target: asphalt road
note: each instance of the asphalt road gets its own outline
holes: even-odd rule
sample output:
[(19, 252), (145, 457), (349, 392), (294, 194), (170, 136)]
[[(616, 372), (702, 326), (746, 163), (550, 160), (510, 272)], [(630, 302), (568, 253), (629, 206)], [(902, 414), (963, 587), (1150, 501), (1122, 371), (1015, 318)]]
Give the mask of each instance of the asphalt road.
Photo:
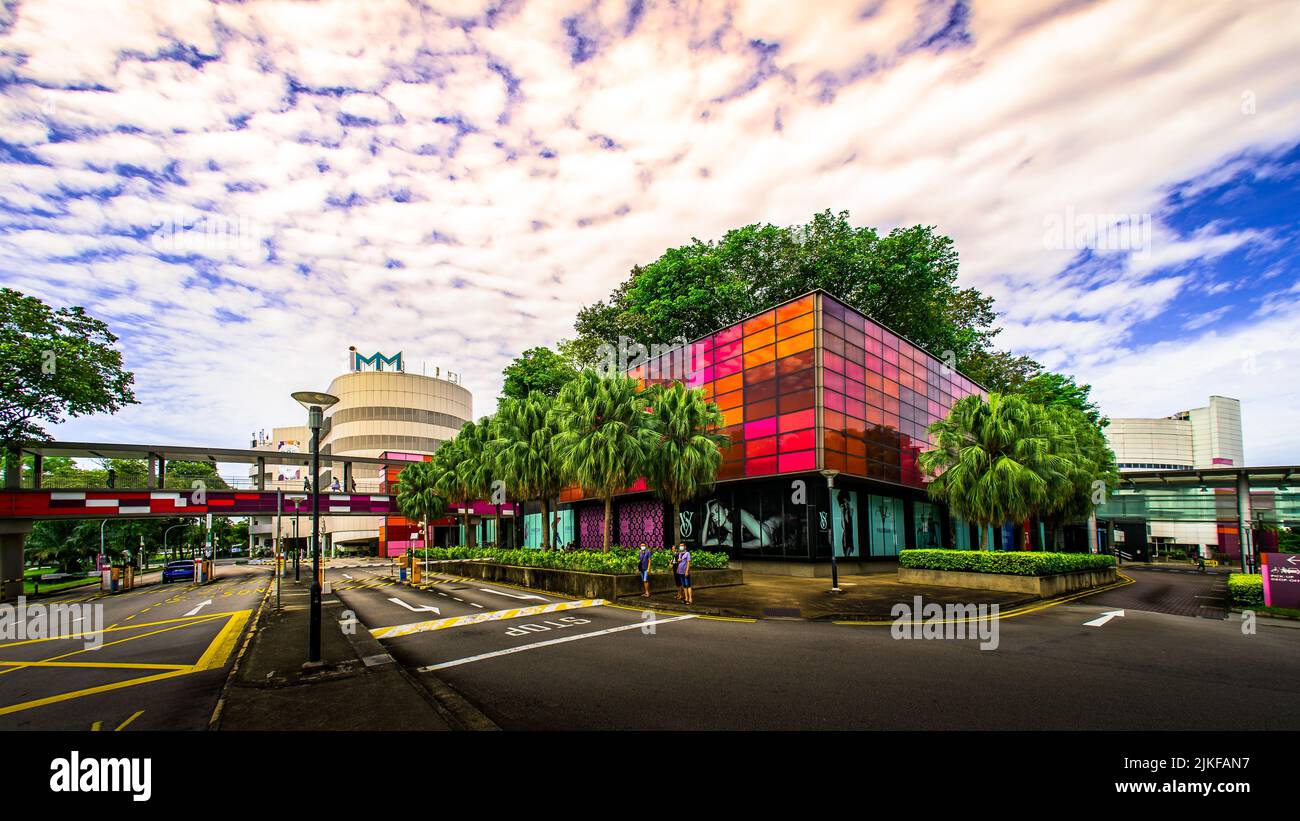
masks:
[[(1300, 628), (1259, 622), (1254, 633), (1243, 632), (1241, 622), (1129, 610), (1096, 626), (1086, 625), (1113, 609), (1079, 600), (997, 620), (997, 648), (982, 650), (978, 639), (895, 639), (889, 627), (778, 620), (747, 622), (661, 614), (532, 593), (477, 581), (444, 579), (427, 591), (392, 585), (385, 569), (330, 570), (336, 593), (367, 627), (373, 628), (396, 659), (418, 675), (431, 673), (451, 685), (504, 729), (1061, 729), (1300, 729), (1300, 706), (1293, 694), (1300, 676)], [(1138, 581), (1165, 584), (1168, 578), (1146, 573)], [(420, 628), (382, 629), (423, 623)]]
[[(52, 605), (71, 605), (72, 633), (62, 638), (0, 640), (0, 729), (70, 729), (75, 730), (206, 729), (232, 659), (271, 578), (269, 567), (218, 565), (216, 582), (200, 587), (186, 583), (157, 584), (110, 596), (84, 591), (31, 603), (40, 605), (48, 612)], [(96, 649), (82, 632), (98, 625), (104, 629), (101, 646)], [(30, 630), (37, 617), (29, 611), (25, 627)]]

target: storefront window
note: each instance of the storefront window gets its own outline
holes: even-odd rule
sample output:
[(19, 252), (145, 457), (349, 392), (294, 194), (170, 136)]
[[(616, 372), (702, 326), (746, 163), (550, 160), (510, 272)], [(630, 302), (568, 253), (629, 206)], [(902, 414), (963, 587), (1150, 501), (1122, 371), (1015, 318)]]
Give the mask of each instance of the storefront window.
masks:
[(913, 501), (914, 534), (916, 547), (922, 549), (932, 549), (945, 547), (942, 536), (940, 511), (936, 505), (927, 502)]
[(905, 545), (903, 534), (904, 516), (904, 505), (902, 500), (886, 497), (870, 495), (868, 512), (871, 537), (871, 552), (873, 556), (896, 556)]

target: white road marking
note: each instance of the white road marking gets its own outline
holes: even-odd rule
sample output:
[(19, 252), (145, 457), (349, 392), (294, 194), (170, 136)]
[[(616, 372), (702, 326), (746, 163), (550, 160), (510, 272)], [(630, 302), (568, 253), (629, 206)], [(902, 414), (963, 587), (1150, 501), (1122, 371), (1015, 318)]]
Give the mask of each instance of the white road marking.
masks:
[(353, 578), (350, 574), (343, 573), (342, 575), (344, 579), (349, 579), (349, 580)]
[(371, 629), (371, 634), (377, 639), (390, 639), (417, 633), (445, 629), (494, 621), (513, 619), (522, 617), (606, 605), (608, 601), (601, 599), (592, 599), (540, 605), (488, 612), (457, 617), (451, 617), (388, 627)]
[(475, 607), (478, 608), (482, 609), (483, 605), (471, 602), (470, 604)]
[(650, 626), (697, 618), (694, 614), (674, 617), (630, 624), (598, 631), (559, 638), (510, 648), (418, 668), (416, 672), (431, 672), (451, 667), (458, 666), (496, 657), (578, 640), (607, 635), (628, 630), (639, 629)]
[(1118, 617), (1123, 617), (1125, 614), (1123, 610), (1116, 610), (1104, 613), (1099, 617), (1084, 623), (1084, 626), (1100, 627), (1104, 625), (1113, 618)]
[(199, 604), (188, 612), (183, 615), (185, 616), (194, 616), (204, 607), (212, 604), (213, 600), (210, 598)]
[(416, 606), (407, 603), (401, 599), (396, 597), (390, 597), (388, 600), (413, 612), (431, 612), (440, 615), (440, 610), (435, 606), (426, 605)]
[(525, 595), (518, 595), (488, 588), (479, 588), (482, 592), (487, 592), (505, 596), (516, 599), (525, 600), (530, 599), (544, 601), (548, 600), (541, 596), (529, 594)]

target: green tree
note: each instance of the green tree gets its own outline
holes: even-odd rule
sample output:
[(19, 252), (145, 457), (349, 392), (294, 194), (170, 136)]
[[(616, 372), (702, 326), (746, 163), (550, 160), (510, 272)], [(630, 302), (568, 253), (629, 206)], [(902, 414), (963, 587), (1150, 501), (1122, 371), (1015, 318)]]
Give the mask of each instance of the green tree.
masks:
[(1103, 416), (1098, 405), (1090, 400), (1089, 396), (1091, 389), (1091, 385), (1078, 385), (1072, 377), (1053, 372), (1041, 371), (1025, 381), (1015, 392), (1023, 396), (1032, 403), (1049, 408), (1063, 407), (1078, 410), (1097, 430), (1109, 425), (1109, 419)]
[(613, 496), (626, 488), (641, 475), (647, 454), (653, 446), (653, 433), (649, 427), (646, 402), (635, 380), (622, 376), (602, 377), (592, 371), (584, 370), (560, 392), (552, 411), (559, 432), (552, 442), (565, 473), (570, 476), (587, 492), (600, 497), (604, 503), (604, 550), (610, 547)]
[[(459, 433), (456, 437), (442, 444), (434, 454), (432, 462), (435, 488), (438, 493), (463, 509), (468, 510), (468, 503), (474, 500), (469, 488), (464, 483), (465, 473), (459, 465), (467, 458), (465, 441)], [(460, 513), (465, 536), (466, 545), (475, 546), (475, 534), (470, 525), (470, 513)]]
[(580, 310), (575, 327), (580, 340), (588, 340), (581, 352), (591, 357), (592, 339), (615, 345), (621, 334), (645, 343), (697, 338), (774, 304), (820, 287), (938, 355), (951, 351), (958, 362), (987, 347), (996, 332), (992, 299), (973, 289), (957, 288), (958, 257), (951, 239), (924, 225), (897, 229), (882, 237), (873, 229), (852, 227), (847, 212), (824, 211), (802, 226), (752, 225), (730, 231), (717, 241), (694, 240), (688, 245), (667, 250), (655, 261), (637, 268), (608, 298)]
[(515, 499), (540, 500), (543, 548), (553, 548), (549, 503), (564, 487), (566, 476), (552, 444), (558, 431), (551, 411), (555, 401), (541, 392), (535, 392), (522, 399), (512, 399), (502, 402), (494, 418), (492, 450), (498, 473)]
[(1018, 522), (1030, 519), (1049, 504), (1052, 491), (1059, 488), (1074, 467), (1059, 441), (1060, 432), (1045, 410), (1019, 396), (992, 393), (986, 401), (977, 396), (964, 397), (955, 403), (947, 418), (935, 422), (928, 428), (936, 447), (919, 455), (919, 467), (932, 478), (928, 487), (931, 497), (946, 503), (954, 514), (980, 526), (980, 547), (985, 549), (985, 529), (1009, 520)]
[(971, 378), (991, 392), (1006, 393), (1016, 393), (1030, 378), (1043, 371), (1042, 365), (1028, 356), (1014, 355), (1008, 352), (985, 349), (973, 352), (960, 364), (963, 371)]
[(722, 450), (727, 444), (727, 437), (719, 432), (724, 422), (722, 411), (715, 404), (704, 399), (702, 391), (689, 389), (678, 381), (666, 386), (657, 386), (646, 392), (651, 411), (650, 426), (653, 436), (645, 464), (645, 474), (650, 486), (658, 496), (672, 507), (672, 545), (680, 543), (680, 505), (713, 487), (722, 459)]
[(1065, 457), (1066, 463), (1063, 471), (1055, 476), (1047, 501), (1036, 515), (1051, 527), (1055, 536), (1059, 536), (1059, 527), (1065, 523), (1087, 517), (1119, 483), (1119, 474), (1114, 455), (1096, 422), (1075, 406), (1063, 403), (1044, 408), (1048, 423), (1054, 426), (1052, 441), (1057, 453)]
[[(456, 440), (460, 445), (460, 460), (456, 468), (459, 484), (467, 502), (480, 499), (488, 499), (492, 492), (495, 479), (493, 458), (490, 449), (492, 434), (490, 417), (481, 417), (479, 421), (466, 424), (457, 434)], [(501, 519), (499, 505), (495, 517), (496, 537), (499, 544)]]
[(561, 388), (576, 375), (576, 369), (564, 356), (546, 347), (536, 347), (527, 350), (508, 365), (503, 372), (505, 378), (501, 396), (506, 399), (521, 399), (535, 392), (551, 397), (557, 396)]
[(425, 522), (425, 541), (426, 547), (432, 544), (431, 533), (432, 523), (446, 514), (448, 507), (448, 500), (437, 491), (438, 471), (433, 462), (414, 462), (399, 473), (396, 501), (399, 510), (406, 519)]
[(69, 417), (112, 412), (136, 402), (132, 388), (133, 375), (122, 368), (122, 354), (112, 346), (117, 340), (104, 323), (91, 317), (80, 307), (54, 309), (38, 299), (8, 288), (0, 288), (0, 363), (0, 443), (9, 459), (13, 448), (26, 441), (46, 441), (49, 437), (42, 423), (57, 424)]

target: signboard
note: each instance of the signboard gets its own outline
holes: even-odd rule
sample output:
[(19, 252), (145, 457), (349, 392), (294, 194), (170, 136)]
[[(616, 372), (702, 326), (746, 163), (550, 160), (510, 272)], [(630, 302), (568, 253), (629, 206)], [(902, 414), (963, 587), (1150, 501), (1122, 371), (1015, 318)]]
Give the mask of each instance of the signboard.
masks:
[(1267, 552), (1262, 554), (1261, 576), (1262, 575), (1265, 606), (1300, 609), (1300, 554)]
[(358, 372), (364, 370), (367, 365), (377, 371), (383, 371), (385, 363), (398, 372), (404, 371), (402, 359), (402, 351), (390, 357), (378, 352), (368, 357), (362, 355), (355, 347), (349, 347), (349, 367), (351, 371)]

